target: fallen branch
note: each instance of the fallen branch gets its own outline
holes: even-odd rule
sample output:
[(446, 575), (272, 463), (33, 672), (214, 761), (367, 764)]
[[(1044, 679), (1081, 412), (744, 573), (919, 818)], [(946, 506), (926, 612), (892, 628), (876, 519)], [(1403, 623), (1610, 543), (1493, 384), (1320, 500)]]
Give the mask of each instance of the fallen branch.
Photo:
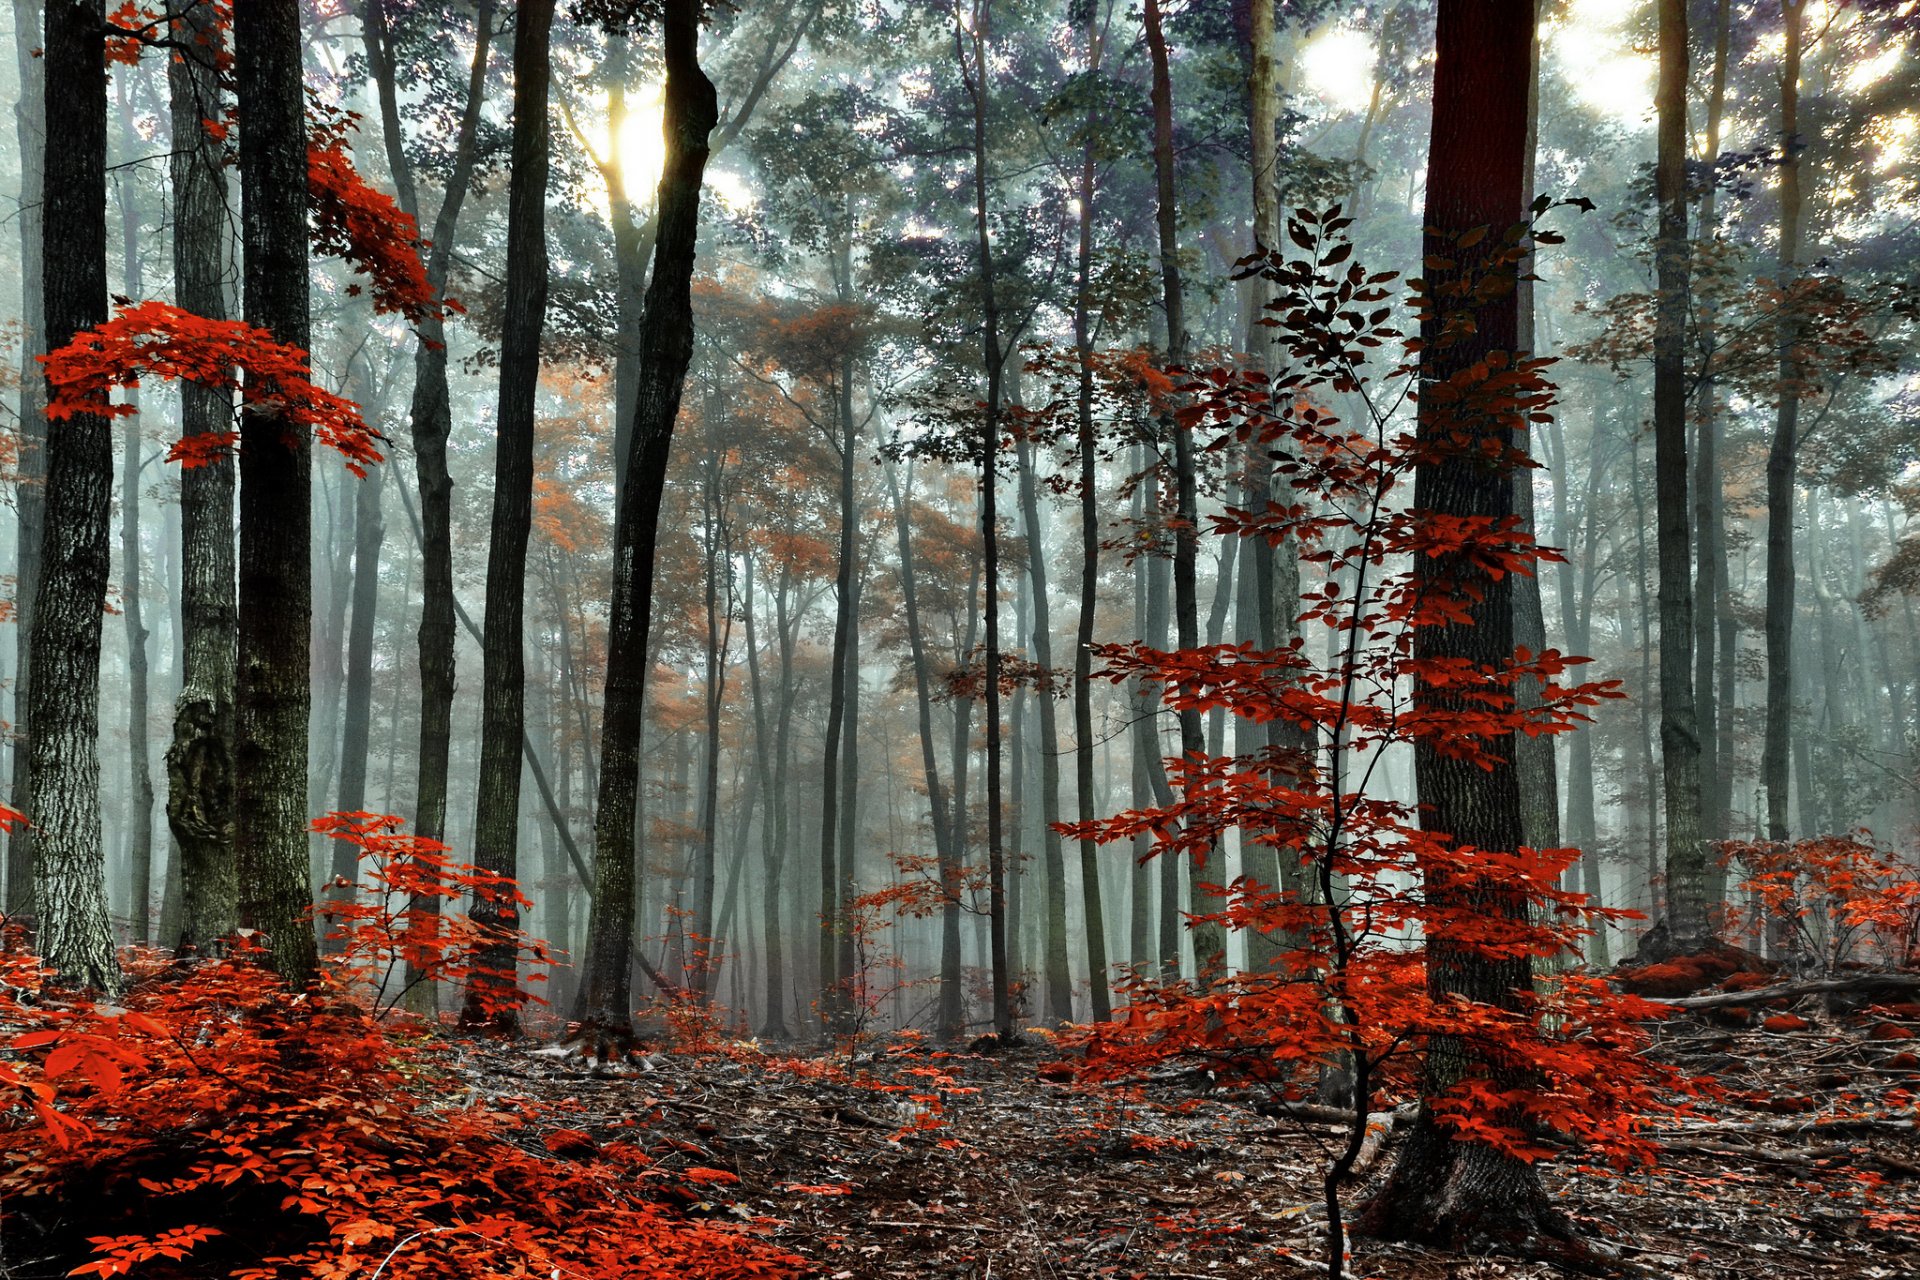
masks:
[(1879, 973), (1854, 975), (1850, 977), (1806, 980), (1735, 992), (1718, 992), (1706, 995), (1655, 1000), (1650, 1002), (1678, 1009), (1706, 1009), (1758, 1004), (1780, 999), (1795, 999), (1815, 994), (1858, 993), (1873, 991), (1900, 992), (1920, 992), (1920, 974)]

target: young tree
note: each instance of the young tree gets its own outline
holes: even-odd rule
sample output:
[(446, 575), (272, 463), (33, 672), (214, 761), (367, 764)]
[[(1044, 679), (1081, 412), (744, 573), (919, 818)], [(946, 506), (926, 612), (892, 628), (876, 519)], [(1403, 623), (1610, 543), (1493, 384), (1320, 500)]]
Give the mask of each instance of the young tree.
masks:
[[(475, 866), (517, 880), (522, 741), (525, 733), (523, 616), (526, 580), (526, 551), (532, 520), (535, 411), (548, 276), (545, 216), (548, 182), (548, 128), (549, 48), (554, 0), (522, 0), (515, 18), (513, 131), (507, 240), (505, 321), (500, 352), (499, 401), (483, 646), (481, 746), (474, 847)], [(511, 1033), (517, 1024), (512, 1003), (485, 989), (490, 980), (470, 985), (465, 1019), (491, 1023), (496, 1031)], [(476, 899), (471, 910), (486, 924), (516, 929), (511, 902)], [(511, 955), (487, 956), (481, 969), (490, 974), (511, 973)], [(496, 909), (510, 914), (490, 919)]]
[(657, 522), (674, 427), (693, 342), (690, 286), (699, 224), (699, 203), (710, 134), (718, 118), (717, 95), (698, 62), (699, 4), (694, 0), (663, 0), (660, 16), (666, 72), (663, 125), (665, 152), (657, 198), (658, 230), (640, 337), (632, 448), (617, 517), (599, 787), (595, 824), (595, 892), (589, 926), (579, 1009), (583, 1020), (620, 1035), (630, 1026), (635, 822), (639, 777), (639, 739), (645, 692)]
[[(265, 933), (275, 969), (298, 989), (317, 965), (315, 938), (304, 917), (310, 901), (307, 836), (307, 723), (311, 700), (310, 440), (271, 413), (249, 407), (240, 420), (240, 459), (235, 770), (235, 841), (240, 923)], [(249, 0), (234, 10), (236, 108), (242, 121), (239, 146), (244, 260), (243, 301), (246, 321), (302, 353), (311, 345), (308, 303), (308, 154), (299, 3), (295, 0)]]
[[(112, 477), (111, 428), (106, 416), (81, 412), (58, 423), (48, 434), (43, 560), (33, 606), (27, 710), (29, 815), (35, 827), (33, 904), (37, 919), (39, 953), (60, 982), (111, 992), (119, 987), (119, 975), (107, 911), (101, 829), (98, 756), (100, 653), (109, 558), (108, 523)], [(44, 319), (47, 344), (53, 349), (107, 318), (106, 235), (106, 159), (107, 115), (106, 24), (103, 0), (53, 0), (45, 10), (45, 227), (58, 229), (44, 244)]]

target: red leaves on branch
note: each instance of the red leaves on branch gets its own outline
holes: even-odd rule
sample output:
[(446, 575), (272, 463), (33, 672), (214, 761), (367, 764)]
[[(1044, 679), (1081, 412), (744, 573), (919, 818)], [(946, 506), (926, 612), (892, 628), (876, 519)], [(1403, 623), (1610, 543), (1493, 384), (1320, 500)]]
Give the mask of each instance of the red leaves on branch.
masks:
[[(163, 302), (148, 301), (121, 308), (113, 319), (79, 333), (63, 347), (40, 357), (51, 389), (46, 415), (56, 422), (81, 414), (120, 417), (133, 414), (133, 406), (111, 402), (113, 388), (137, 386), (146, 377), (186, 380), (239, 394), (242, 403), (253, 411), (276, 416), (293, 429), (310, 431), (320, 442), (340, 452), (353, 474), (364, 476), (366, 466), (382, 461), (374, 432), (364, 423), (357, 405), (310, 382), (306, 351), (277, 342), (267, 331), (236, 320), (212, 321)], [(203, 465), (231, 451), (240, 436), (236, 431), (203, 433), (176, 441), (168, 457), (187, 466)]]
[[(369, 279), (375, 311), (402, 315), (413, 324), (463, 310), (457, 302), (437, 295), (428, 280), (421, 256), (429, 244), (421, 237), (414, 218), (400, 209), (394, 199), (367, 183), (352, 162), (347, 136), (357, 123), (357, 116), (313, 103), (309, 108), (308, 180), (312, 246), (317, 253), (340, 258)], [(347, 292), (357, 295), (360, 286), (354, 284)]]

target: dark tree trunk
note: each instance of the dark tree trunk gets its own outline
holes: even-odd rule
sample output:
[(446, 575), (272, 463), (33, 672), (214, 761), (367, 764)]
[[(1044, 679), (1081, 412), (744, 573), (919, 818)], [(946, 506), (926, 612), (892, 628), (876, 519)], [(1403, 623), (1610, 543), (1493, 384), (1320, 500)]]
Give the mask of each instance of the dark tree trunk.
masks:
[[(1726, 596), (1726, 562), (1722, 482), (1718, 457), (1721, 429), (1713, 364), (1717, 339), (1716, 306), (1709, 297), (1698, 298), (1698, 349), (1706, 363), (1699, 380), (1693, 495), (1697, 562), (1693, 622), (1695, 722), (1701, 740), (1702, 834), (1706, 840), (1724, 840), (1730, 836), (1732, 742), (1720, 729), (1720, 717), (1726, 709), (1716, 687), (1716, 627), (1732, 619)], [(1704, 159), (1709, 165), (1718, 159), (1725, 99), (1729, 50), (1731, 0), (1715, 0), (1714, 72), (1706, 110)], [(1709, 240), (1716, 231), (1717, 187), (1709, 182), (1700, 202), (1699, 236)], [(1725, 872), (1709, 869), (1709, 902), (1718, 902), (1724, 892)]]
[[(819, 861), (818, 999), (823, 1028), (830, 1038), (844, 1029), (849, 1013), (840, 962), (841, 943), (848, 925), (842, 914), (840, 859), (851, 857), (851, 848), (839, 848), (842, 795), (843, 737), (846, 733), (849, 641), (854, 619), (854, 566), (857, 519), (854, 506), (855, 428), (850, 402), (840, 414), (840, 437), (834, 443), (839, 455), (839, 527), (835, 588), (836, 601), (823, 751)], [(851, 394), (843, 379), (835, 394), (836, 405)]]
[(1039, 511), (1031, 447), (1024, 438), (1018, 442), (1019, 500), (1026, 537), (1033, 612), (1031, 631), (1033, 657), (1044, 683), (1036, 688), (1034, 702), (1039, 728), (1038, 754), (1041, 810), (1042, 867), (1047, 896), (1044, 962), (1048, 1019), (1058, 1025), (1073, 1021), (1073, 1004), (1067, 939), (1065, 867), (1061, 833), (1055, 827), (1061, 820), (1059, 745), (1056, 704), (1052, 691), (1054, 673), (1046, 550), (1039, 522)]
[[(30, 816), (35, 828), (33, 894), (39, 954), (58, 982), (112, 993), (120, 984), (107, 908), (101, 828), (98, 755), (100, 654), (109, 558), (108, 530), (112, 475), (111, 428), (105, 417), (76, 414), (47, 437), (43, 559), (32, 613), (27, 704)], [(44, 242), (43, 298), (46, 345), (53, 350), (108, 318), (106, 263), (106, 172), (107, 85), (103, 0), (52, 0), (45, 12), (45, 227), (59, 229)]]
[[(1094, 736), (1092, 706), (1092, 655), (1098, 600), (1101, 529), (1097, 483), (1097, 446), (1093, 408), (1094, 393), (1092, 308), (1093, 280), (1093, 213), (1097, 184), (1095, 145), (1097, 109), (1091, 97), (1081, 158), (1073, 331), (1077, 360), (1076, 423), (1080, 494), (1081, 572), (1080, 608), (1075, 639), (1073, 678), (1077, 818), (1084, 825), (1094, 822)], [(1092, 1019), (1098, 1023), (1111, 1017), (1105, 913), (1102, 901), (1098, 845), (1089, 837), (1078, 842)], [(1089, 75), (1099, 73), (1105, 48), (1094, 6), (1087, 6)]]
[[(455, 662), (456, 621), (451, 546), (452, 482), (446, 459), (452, 421), (444, 327), (439, 314), (429, 314), (419, 322), (410, 415), (421, 521), (421, 617), (417, 634), (420, 698), (414, 823), (416, 834), (433, 839), (444, 839)], [(431, 232), (432, 248), (426, 263), (427, 280), (436, 295), (444, 291), (456, 243), (459, 215), (471, 184), (478, 155), (477, 139), (485, 93), (495, 0), (477, 0), (474, 19), (475, 42), (451, 170)], [(404, 140), (385, 0), (364, 0), (365, 43), (380, 102), (385, 149), (402, 210), (419, 220), (422, 212)], [(434, 986), (410, 972), (408, 982), (416, 1011), (431, 1011)], [(438, 900), (423, 898), (413, 908), (437, 913)]]
[(1701, 831), (1700, 743), (1693, 686), (1693, 634), (1685, 350), (1691, 265), (1686, 190), (1686, 116), (1689, 57), (1686, 0), (1659, 0), (1659, 67), (1656, 185), (1659, 225), (1656, 253), (1658, 295), (1654, 351), (1654, 408), (1659, 616), (1660, 728), (1666, 832), (1667, 923), (1676, 949), (1690, 954), (1710, 938), (1706, 898), (1706, 850)]
[[(1789, 309), (1781, 315), (1778, 333), (1778, 405), (1766, 466), (1767, 512), (1765, 630), (1766, 676), (1765, 730), (1760, 779), (1766, 796), (1765, 835), (1776, 842), (1790, 838), (1789, 767), (1793, 685), (1792, 646), (1795, 581), (1792, 517), (1798, 434), (1799, 325)], [(1805, 0), (1782, 0), (1785, 44), (1780, 83), (1781, 159), (1778, 166), (1780, 209), (1777, 285), (1784, 292), (1797, 272), (1802, 198), (1799, 103)]]
[(640, 335), (639, 377), (633, 420), (633, 444), (615, 526), (614, 565), (595, 837), (595, 892), (588, 932), (580, 1007), (584, 1020), (623, 1035), (630, 1025), (635, 832), (639, 776), (639, 746), (647, 670), (657, 524), (676, 418), (693, 342), (690, 286), (699, 224), (699, 199), (711, 131), (717, 121), (717, 94), (696, 59), (700, 6), (693, 0), (666, 0), (662, 21), (666, 77), (664, 95), (666, 154), (658, 193), (659, 231)]
[[(1186, 351), (1186, 327), (1179, 260), (1169, 59), (1158, 0), (1145, 0), (1144, 19), (1152, 66), (1152, 100), (1160, 272), (1167, 330), (1167, 364), (1182, 365)], [(1190, 431), (1168, 417), (1163, 425), (1173, 444), (1176, 493), (1172, 571), (1176, 646), (1183, 651), (1195, 650), (1200, 644), (1196, 574), (1198, 531), (1196, 460)], [(1191, 926), (1195, 948), (1196, 980), (1203, 984), (1223, 973), (1227, 954), (1224, 928), (1213, 922)], [(1194, 912), (1213, 910), (1212, 897), (1202, 886), (1221, 876), (1211, 857), (1187, 858), (1190, 906)], [(1182, 756), (1191, 760), (1204, 756), (1206, 747), (1200, 711), (1191, 709), (1178, 712)]]
[[(355, 486), (353, 573), (350, 621), (348, 626), (337, 809), (346, 813), (366, 810), (366, 787), (372, 712), (372, 665), (378, 604), (380, 560), (385, 532), (382, 497), (387, 469), (385, 465)], [(351, 880), (356, 870), (337, 861), (333, 870)], [(351, 850), (343, 841), (340, 850)]]
[[(1459, 239), (1475, 227), (1492, 229), (1479, 243), (1496, 247), (1522, 211), (1533, 0), (1442, 0), (1438, 15), (1433, 120), (1425, 212), (1427, 262), (1453, 263), (1429, 271), (1429, 286), (1443, 299), (1448, 282), (1477, 271), (1488, 250), (1464, 251)], [(1378, 1233), (1470, 1248), (1525, 1247), (1554, 1223), (1535, 1167), (1482, 1145), (1466, 1142), (1436, 1121), (1430, 1101), (1455, 1083), (1472, 1062), (1472, 1046), (1442, 1037), (1429, 1048), (1420, 1117), (1388, 1183), (1370, 1207), (1368, 1226)], [(1506, 760), (1490, 769), (1442, 755), (1431, 742), (1416, 743), (1415, 770), (1423, 823), (1458, 845), (1508, 851), (1522, 844), (1520, 795), (1510, 738), (1491, 747)], [(1479, 597), (1466, 622), (1416, 629), (1415, 658), (1496, 666), (1513, 654), (1511, 578), (1489, 579), (1459, 553), (1418, 560), (1416, 578), (1452, 594), (1466, 587)], [(1507, 517), (1512, 511), (1512, 476), (1466, 447), (1418, 467), (1414, 508), (1450, 517)], [(1428, 942), (1428, 990), (1437, 1001), (1459, 997), (1509, 1010), (1520, 1008), (1533, 989), (1530, 959), (1492, 961), (1477, 952), (1437, 937)], [(1517, 345), (1517, 296), (1510, 287), (1473, 305), (1474, 331), (1451, 342), (1438, 342), (1444, 315), (1423, 320), (1422, 382), (1445, 381), (1494, 353), (1513, 353)], [(1524, 919), (1528, 905), (1521, 894), (1482, 886), (1464, 888), (1430, 872), (1424, 891), (1434, 903)], [(1438, 444), (1457, 430), (1485, 432), (1505, 427), (1434, 411), (1431, 398), (1421, 399), (1419, 433)], [(1449, 696), (1416, 682), (1415, 702), (1445, 713)]]
[[(710, 446), (704, 498), (705, 584), (705, 753), (700, 811), (700, 850), (695, 870), (694, 929), (697, 939), (692, 984), (703, 997), (710, 997), (724, 952), (725, 925), (716, 920), (718, 775), (721, 755), (721, 721), (726, 691), (726, 670), (732, 623), (731, 559), (722, 486), (724, 461), (718, 441)], [(739, 883), (737, 865), (729, 881), (730, 892)], [(720, 411), (717, 405), (707, 421), (718, 423)], [(724, 574), (728, 584), (722, 601), (721, 581)]]
[[(527, 546), (531, 525), (536, 405), (548, 275), (545, 217), (548, 181), (549, 40), (555, 0), (522, 0), (516, 11), (513, 62), (514, 101), (504, 315), (500, 357), (499, 396), (483, 642), (481, 744), (475, 816), (474, 865), (487, 873), (518, 879), (518, 835), (525, 712), (524, 611)], [(487, 1003), (508, 1000), (516, 983), (512, 945), (504, 944), (482, 950), (462, 1020), (471, 1025), (488, 1025), (498, 1034), (513, 1034), (518, 1017), (508, 1009), (488, 1009)], [(518, 928), (518, 911), (510, 902), (475, 897), (469, 911), (478, 924)]]
[[(184, 469), (181, 476), (181, 569), (182, 687), (175, 706), (172, 739), (167, 755), (167, 815), (181, 863), (182, 901), (180, 936), (162, 942), (204, 950), (230, 935), (238, 923), (234, 855), (235, 523), (235, 465), (230, 457), (219, 457), (202, 466)], [(169, 61), (175, 293), (178, 306), (207, 319), (225, 319), (227, 306), (223, 283), (227, 262), (226, 181), (221, 145), (201, 123), (224, 118), (217, 61), (222, 36), (211, 5), (192, 5), (173, 25), (182, 50)], [(231, 396), (184, 379), (180, 384), (183, 438), (231, 429)]]
[[(46, 350), (43, 286), (44, 166), (46, 105), (45, 62), (41, 55), (42, 5), (39, 0), (12, 0), (19, 93), (14, 110), (21, 180), (16, 219), (20, 240), (21, 330), (20, 369), (31, 370), (34, 358)], [(14, 725), (24, 727), (28, 721), (30, 658), (34, 600), (40, 576), (45, 505), (46, 443), (46, 383), (38, 376), (21, 377), (15, 495), (16, 516)], [(4, 899), (6, 912), (18, 916), (31, 911), (33, 874), (32, 832), (20, 825), (7, 838), (8, 855)], [(10, 802), (17, 811), (30, 811), (28, 742), (17, 736), (11, 755)]]
[[(237, 631), (235, 841), (240, 923), (262, 933), (275, 969), (296, 989), (305, 986), (316, 966), (315, 936), (304, 918), (310, 899), (307, 832), (308, 728), (311, 694), (310, 441), (270, 414), (246, 412), (241, 419)], [(243, 122), (240, 133), (245, 319), (289, 346), (310, 349), (303, 40), (298, 0), (249, 0), (234, 12), (236, 107)]]

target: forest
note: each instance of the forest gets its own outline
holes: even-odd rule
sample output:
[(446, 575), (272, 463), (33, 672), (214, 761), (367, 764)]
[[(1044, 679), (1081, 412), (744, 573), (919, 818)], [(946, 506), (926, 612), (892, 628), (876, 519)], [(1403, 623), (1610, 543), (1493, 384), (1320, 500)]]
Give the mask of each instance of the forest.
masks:
[(364, 1280), (1198, 1277), (1885, 1279), (1920, 1276), (1920, 10), (1907, 0), (12, 0), (0, 162), (0, 707), (0, 1276)]

